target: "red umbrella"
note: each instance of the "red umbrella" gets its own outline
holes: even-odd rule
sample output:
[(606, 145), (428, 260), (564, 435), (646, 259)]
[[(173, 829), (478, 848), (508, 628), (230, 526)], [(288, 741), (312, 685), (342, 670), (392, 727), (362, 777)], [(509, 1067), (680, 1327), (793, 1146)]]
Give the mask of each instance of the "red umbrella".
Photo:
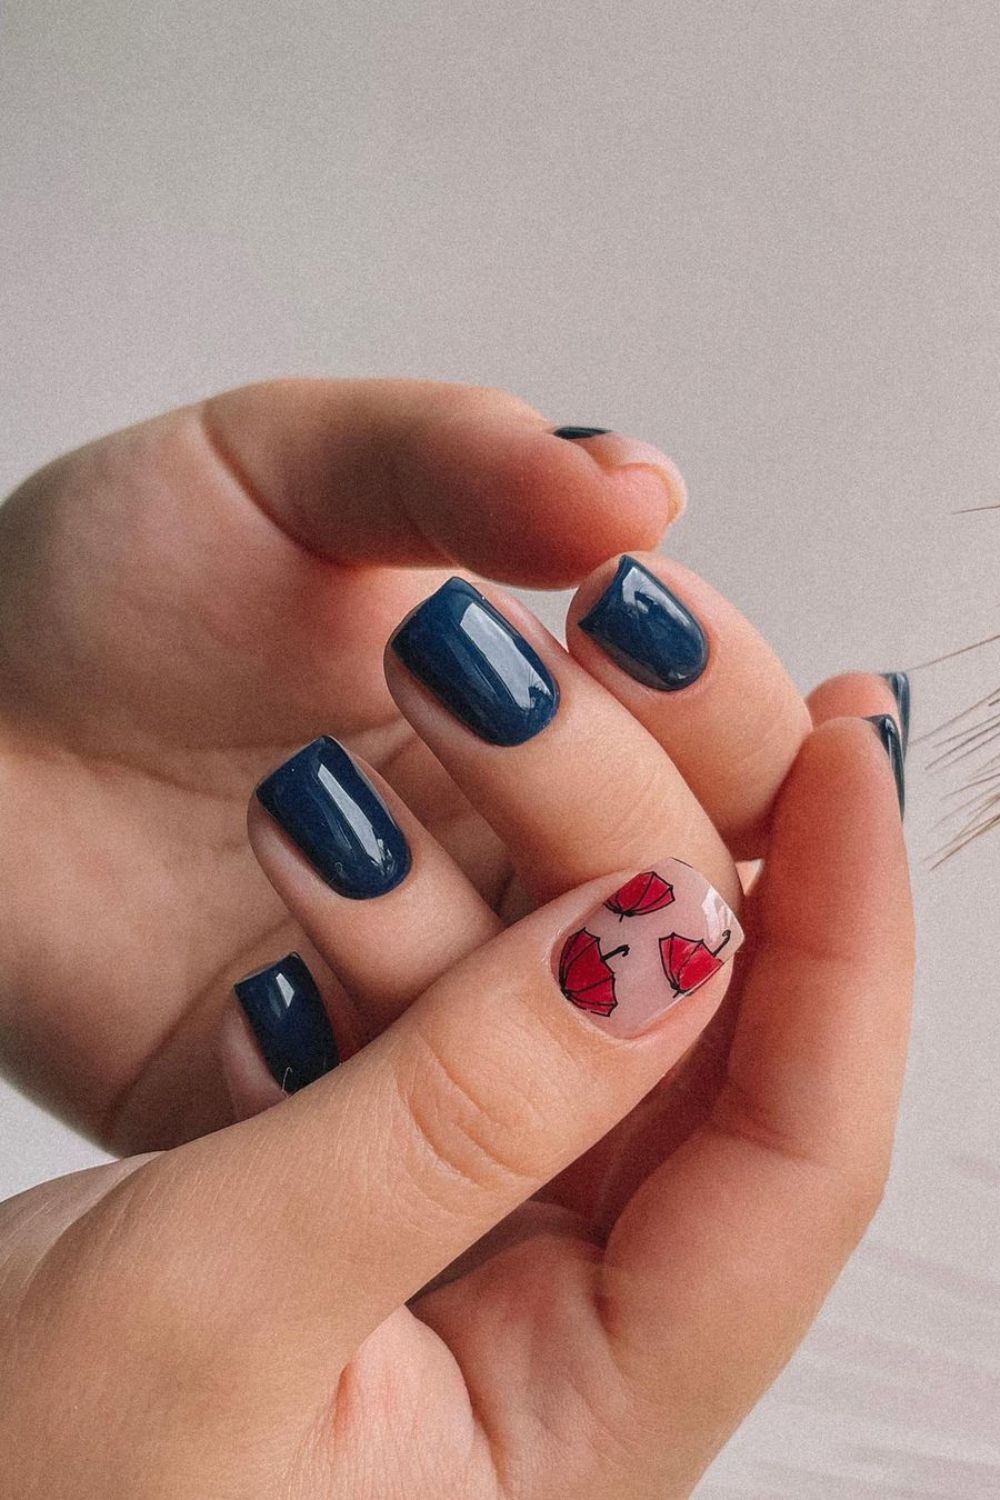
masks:
[(599, 938), (587, 930), (583, 929), (572, 934), (565, 943), (559, 960), (559, 979), (562, 990), (567, 999), (584, 1010), (606, 1016), (618, 1005), (614, 987), (614, 974), (607, 961), (614, 956), (629, 953), (629, 945), (623, 945), (606, 954), (601, 954)]
[(724, 961), (717, 956), (732, 936), (727, 929), (717, 949), (712, 950), (700, 939), (694, 939), (674, 933), (659, 940), (661, 962), (669, 982), (677, 996), (690, 993), (706, 981), (722, 967)]
[(651, 870), (634, 876), (605, 902), (606, 907), (619, 915), (619, 920), (629, 917), (656, 911), (674, 902), (674, 888)]

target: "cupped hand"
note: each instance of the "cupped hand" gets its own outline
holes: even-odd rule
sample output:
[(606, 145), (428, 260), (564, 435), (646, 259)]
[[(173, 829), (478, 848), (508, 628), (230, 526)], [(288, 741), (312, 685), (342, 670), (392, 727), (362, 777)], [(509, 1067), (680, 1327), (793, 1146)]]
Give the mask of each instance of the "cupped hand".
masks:
[(243, 388), (122, 431), (60, 459), (34, 475), (0, 510), (0, 899), (0, 1033), (5, 1068), (47, 1105), (116, 1152), (167, 1146), (229, 1122), (230, 1104), (210, 1042), (234, 978), (298, 938), (295, 926), (254, 863), (245, 832), (246, 793), (263, 771), (318, 732), (336, 733), (382, 768), (490, 901), (498, 904), (511, 870), (505, 851), (430, 755), (421, 751), (385, 689), (381, 654), (391, 627), (455, 565), (527, 586), (569, 585), (620, 547), (652, 545), (684, 502), (681, 480), (657, 451), (612, 434), (578, 443), (552, 436), (552, 424), (516, 397), (492, 389), (403, 380), (294, 381)]

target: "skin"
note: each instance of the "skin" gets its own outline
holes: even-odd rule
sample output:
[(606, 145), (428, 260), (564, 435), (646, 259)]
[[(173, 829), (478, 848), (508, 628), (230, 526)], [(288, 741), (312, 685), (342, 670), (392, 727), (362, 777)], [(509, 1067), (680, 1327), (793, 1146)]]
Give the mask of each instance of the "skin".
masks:
[[(0, 1428), (16, 1493), (166, 1495), (636, 1497), (684, 1494), (789, 1356), (875, 1209), (885, 1181), (906, 1038), (913, 952), (905, 857), (889, 766), (869, 726), (838, 717), (810, 733), (808, 715), (775, 664), (769, 758), (742, 813), (731, 798), (732, 743), (718, 734), (719, 828), (712, 825), (710, 772), (695, 797), (681, 770), (701, 713), (724, 724), (724, 682), (700, 688), (701, 710), (633, 704), (634, 686), (562, 657), (569, 807), (589, 806), (596, 751), (621, 742), (622, 806), (645, 794), (659, 815), (606, 822), (598, 845), (546, 820), (554, 725), (512, 776), (498, 757), (475, 755), (412, 683), (382, 677), (381, 645), (399, 618), (434, 586), (436, 553), (526, 583), (567, 583), (618, 550), (650, 544), (672, 507), (646, 471), (607, 473), (506, 394), (400, 382), (290, 383), (224, 396), (213, 414), (182, 412), (104, 441), (41, 472), (0, 513), (0, 547), (12, 585), (3, 602), (5, 834), (12, 849), (1, 969), (10, 1063), (46, 1100), (120, 1148), (174, 1148), (50, 1183), (2, 1206), (0, 1309), (10, 1363), (0, 1376)], [(374, 901), (366, 934), (348, 949), (340, 919), (268, 819), (250, 826), (269, 884), (244, 848), (243, 807), (254, 780), (319, 731), (336, 732), (386, 774), (414, 839), (427, 841), (412, 906), (451, 892), (456, 918), (415, 979), (393, 979)], [(565, 1004), (551, 977), (551, 953), (566, 925), (656, 856), (686, 851), (735, 904), (739, 887), (727, 840), (769, 856), (742, 918), (752, 936), (739, 960), (633, 1043), (606, 1038)], [(357, 1052), (335, 1073), (272, 1110), (226, 995), (231, 979), (300, 942), (299, 921), (342, 982), (325, 985), (335, 1022), (355, 1017)], [(511, 903), (539, 908), (494, 937), (505, 890)], [(508, 599), (502, 607), (548, 653), (559, 649)], [(482, 527), (471, 527), (465, 497), (471, 473)], [(52, 1444), (27, 1441), (60, 1410)], [(750, 641), (746, 671), (769, 662)]]

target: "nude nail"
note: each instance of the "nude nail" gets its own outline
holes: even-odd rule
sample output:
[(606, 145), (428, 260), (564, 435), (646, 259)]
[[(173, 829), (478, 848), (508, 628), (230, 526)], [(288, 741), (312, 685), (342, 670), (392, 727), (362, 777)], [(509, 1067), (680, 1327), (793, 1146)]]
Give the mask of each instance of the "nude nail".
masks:
[(732, 910), (710, 883), (691, 865), (670, 857), (629, 879), (566, 935), (556, 951), (556, 972), (563, 996), (603, 1029), (618, 1037), (634, 1037), (648, 1030), (663, 1014), (722, 971), (743, 942), (743, 930)]

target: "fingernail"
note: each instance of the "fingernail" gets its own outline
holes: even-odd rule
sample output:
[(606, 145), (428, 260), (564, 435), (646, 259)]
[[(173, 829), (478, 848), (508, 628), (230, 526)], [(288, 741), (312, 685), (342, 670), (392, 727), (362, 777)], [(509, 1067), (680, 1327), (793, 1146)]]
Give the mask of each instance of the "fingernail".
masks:
[(696, 617), (660, 580), (628, 555), (622, 557), (612, 583), (578, 625), (629, 675), (646, 686), (663, 691), (674, 691), (692, 684), (702, 673), (708, 661), (708, 640)]
[(906, 672), (889, 672), (881, 674), (892, 690), (898, 706), (902, 745), (902, 752), (905, 760), (908, 745), (910, 726), (910, 681)]
[(324, 735), (303, 748), (269, 775), (255, 790), (258, 800), (309, 860), (313, 867), (333, 890), (349, 899), (367, 899), (387, 893), (402, 881), (410, 869), (410, 852), (405, 836), (374, 787), (336, 740)]
[(895, 779), (901, 818), (904, 814), (905, 798), (905, 781), (903, 749), (899, 729), (893, 716), (888, 714), (864, 717), (873, 725), (887, 753)]
[(252, 973), (234, 985), (234, 992), (248, 1020), (272, 1075), (286, 1093), (293, 1093), (334, 1068), (341, 1061), (324, 1004), (309, 970), (299, 955), (293, 952), (277, 962)]
[(737, 951), (745, 935), (736, 917), (722, 897), (700, 873), (683, 861), (669, 858), (630, 879), (589, 914), (557, 948), (556, 970), (563, 995), (601, 1028), (618, 1037), (634, 1037), (648, 1030), (663, 1014), (718, 973)]
[(556, 428), (551, 435), (568, 440), (587, 442), (587, 452), (603, 467), (609, 470), (638, 466), (654, 470), (668, 491), (672, 511), (671, 520), (675, 520), (685, 510), (687, 498), (683, 478), (673, 461), (657, 447), (644, 441), (609, 429), (570, 425)]
[(569, 425), (554, 430), (553, 435), (568, 440), (578, 440), (598, 436), (607, 435), (610, 430), (596, 427), (576, 426)]
[(483, 595), (462, 579), (451, 578), (404, 621), (391, 640), (392, 649), (405, 666), (447, 706), (461, 722), (491, 744), (507, 746), (521, 744), (539, 733), (552, 720), (559, 703), (558, 685), (535, 651)]

